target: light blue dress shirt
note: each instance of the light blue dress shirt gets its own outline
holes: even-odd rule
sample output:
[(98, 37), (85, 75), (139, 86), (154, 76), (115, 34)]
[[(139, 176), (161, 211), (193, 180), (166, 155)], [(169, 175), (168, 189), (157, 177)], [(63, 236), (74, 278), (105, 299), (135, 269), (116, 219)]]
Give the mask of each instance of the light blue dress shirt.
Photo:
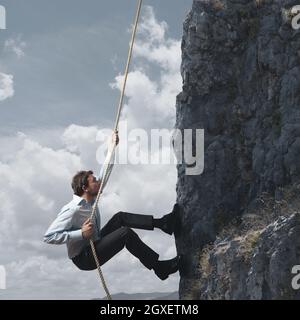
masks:
[[(44, 242), (51, 244), (67, 244), (68, 255), (70, 259), (79, 254), (85, 246), (89, 245), (89, 240), (83, 239), (81, 228), (84, 222), (91, 217), (94, 201), (89, 203), (83, 198), (74, 194), (72, 200), (63, 207), (58, 214), (57, 217), (52, 223), (44, 235)], [(104, 190), (112, 170), (115, 158), (115, 152), (113, 149), (113, 152), (110, 163), (105, 162), (101, 168), (99, 176), (97, 178), (98, 180), (103, 178), (104, 171), (107, 167), (107, 173), (102, 190)], [(92, 240), (97, 240), (101, 238), (100, 234), (101, 226), (101, 218), (98, 206), (97, 207), (93, 222), (94, 224), (94, 233)]]

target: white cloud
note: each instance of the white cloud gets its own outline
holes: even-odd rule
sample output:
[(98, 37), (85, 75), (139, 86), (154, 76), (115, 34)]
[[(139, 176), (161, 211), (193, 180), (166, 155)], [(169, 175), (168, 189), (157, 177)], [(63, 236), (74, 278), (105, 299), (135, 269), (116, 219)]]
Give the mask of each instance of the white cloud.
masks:
[(0, 71), (0, 101), (3, 101), (13, 96), (14, 95), (13, 80), (13, 75), (2, 73)]
[(64, 132), (62, 136), (62, 140), (64, 143), (68, 151), (73, 152), (81, 156), (82, 163), (86, 166), (86, 170), (96, 166), (95, 160), (97, 144), (96, 137), (99, 129), (96, 127), (85, 127), (73, 124), (68, 127)]
[(181, 49), (180, 51), (181, 43), (179, 40), (166, 37), (167, 27), (166, 21), (161, 23), (157, 21), (152, 7), (148, 6), (144, 6), (144, 14), (141, 22), (139, 26), (138, 38), (135, 45), (134, 52), (135, 56), (139, 57), (143, 57), (152, 62), (158, 64), (163, 70), (173, 74), (174, 73), (178, 74), (180, 68), (181, 60)]
[[(182, 89), (182, 79), (180, 74), (181, 54), (181, 41), (166, 37), (167, 26), (165, 22), (158, 23), (154, 14), (153, 8), (149, 6), (144, 6), (143, 13), (136, 42), (134, 48), (134, 57), (133, 62), (139, 58), (142, 62), (140, 68), (133, 65), (132, 70), (128, 76), (127, 85), (125, 93), (128, 98), (128, 103), (124, 104), (123, 117), (134, 127), (153, 128), (154, 125), (166, 128), (173, 126), (175, 119), (175, 113), (176, 97)], [(145, 70), (153, 67), (159, 68), (160, 72), (157, 79), (151, 79)], [(123, 82), (123, 75), (117, 75), (115, 82), (110, 84), (112, 88), (117, 88), (121, 89)]]
[(9, 52), (13, 52), (19, 59), (25, 56), (25, 54), (24, 49), (25, 49), (27, 45), (26, 42), (21, 40), (21, 36), (19, 36), (15, 39), (11, 38), (6, 40), (4, 44), (4, 47), (5, 51)]
[(152, 43), (156, 42), (161, 43), (165, 42), (165, 38), (168, 27), (167, 23), (164, 21), (160, 22), (156, 19), (153, 7), (149, 6), (145, 6), (144, 5), (143, 10), (142, 20), (138, 27), (138, 32), (149, 36), (150, 37), (146, 40), (150, 43)]
[(36, 142), (27, 138), (25, 135), (19, 134), (15, 139), (15, 144), (21, 147), (15, 152), (14, 157), (5, 163), (0, 161), (0, 177), (5, 183), (0, 186), (1, 210), (0, 239), (1, 243), (9, 245), (14, 243), (15, 249), (22, 244), (22, 240), (26, 239), (27, 242), (34, 241), (41, 239), (43, 229), (49, 221), (49, 217), (58, 209), (60, 203), (64, 201), (63, 197), (71, 193), (66, 188), (64, 182), (69, 180), (76, 169), (81, 167), (81, 162), (80, 157), (65, 150), (61, 149), (56, 151), (50, 148), (42, 146)]

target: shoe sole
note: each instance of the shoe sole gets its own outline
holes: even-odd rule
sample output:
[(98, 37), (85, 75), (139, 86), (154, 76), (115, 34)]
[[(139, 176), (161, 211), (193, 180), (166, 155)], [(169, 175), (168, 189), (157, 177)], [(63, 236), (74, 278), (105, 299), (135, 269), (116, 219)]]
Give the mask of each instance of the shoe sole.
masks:
[(175, 261), (176, 265), (176, 269), (175, 270), (164, 277), (160, 277), (160, 276), (156, 274), (161, 280), (166, 280), (169, 276), (170, 275), (175, 273), (179, 271), (180, 263), (181, 265), (182, 255), (178, 255), (177, 258), (176, 263)]

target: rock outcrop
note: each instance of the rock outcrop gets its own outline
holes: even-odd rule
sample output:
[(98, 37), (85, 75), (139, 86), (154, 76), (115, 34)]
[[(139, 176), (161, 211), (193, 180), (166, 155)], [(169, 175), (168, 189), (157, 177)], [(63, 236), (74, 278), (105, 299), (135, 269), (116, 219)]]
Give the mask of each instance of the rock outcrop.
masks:
[[(185, 255), (186, 263), (185, 270), (181, 271), (179, 299), (262, 299), (299, 298), (299, 292), (291, 287), (291, 268), (300, 261), (300, 240), (296, 240), (300, 230), (299, 206), (295, 199), (293, 205), (279, 212), (275, 210), (277, 203), (289, 202), (286, 190), (299, 190), (300, 175), (300, 30), (293, 29), (291, 22), (294, 15), (290, 10), (298, 1), (244, 0), (194, 0), (192, 8), (184, 22), (182, 45), (182, 66), (183, 90), (177, 97), (176, 129), (197, 128), (204, 129), (204, 172), (200, 175), (185, 175), (185, 164), (178, 164), (177, 200), (181, 209), (180, 233), (175, 234), (177, 250)], [(259, 201), (266, 196), (272, 204), (268, 210), (262, 209)], [(246, 244), (251, 241), (250, 249)]]

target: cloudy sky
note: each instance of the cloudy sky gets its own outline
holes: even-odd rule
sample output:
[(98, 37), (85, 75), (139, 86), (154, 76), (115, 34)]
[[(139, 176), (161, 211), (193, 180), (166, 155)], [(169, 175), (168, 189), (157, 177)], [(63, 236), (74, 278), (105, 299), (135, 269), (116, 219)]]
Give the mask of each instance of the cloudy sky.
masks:
[[(105, 296), (95, 271), (85, 272), (78, 270), (67, 257), (65, 245), (59, 246), (44, 244), (42, 240), (44, 233), (61, 208), (72, 196), (70, 181), (75, 172), (81, 169), (101, 170), (95, 153), (99, 145), (97, 135), (102, 128), (113, 128), (137, 1), (121, 0), (88, 0), (84, 2), (77, 0), (1, 0), (7, 11), (7, 31), (0, 30), (0, 176), (2, 183), (0, 187), (0, 265), (5, 266), (7, 274), (7, 290), (0, 290), (0, 299), (88, 299)], [(175, 121), (175, 100), (183, 85), (180, 74), (182, 23), (191, 6), (192, 0), (166, 0), (162, 1), (146, 0), (144, 4), (131, 69), (128, 80), (124, 110), (120, 121), (127, 121), (128, 129), (173, 128)], [(103, 226), (113, 214), (121, 210), (136, 213), (152, 214), (157, 218), (171, 211), (176, 200), (175, 190), (177, 173), (175, 165), (120, 165), (116, 164), (99, 205)], [(130, 293), (159, 291), (166, 292), (177, 290), (179, 281), (178, 273), (171, 275), (165, 282), (159, 279), (124, 248), (101, 268), (111, 293), (124, 292)], [(171, 259), (177, 254), (174, 238), (157, 229), (153, 231), (134, 229), (143, 240), (160, 254), (160, 259)]]

